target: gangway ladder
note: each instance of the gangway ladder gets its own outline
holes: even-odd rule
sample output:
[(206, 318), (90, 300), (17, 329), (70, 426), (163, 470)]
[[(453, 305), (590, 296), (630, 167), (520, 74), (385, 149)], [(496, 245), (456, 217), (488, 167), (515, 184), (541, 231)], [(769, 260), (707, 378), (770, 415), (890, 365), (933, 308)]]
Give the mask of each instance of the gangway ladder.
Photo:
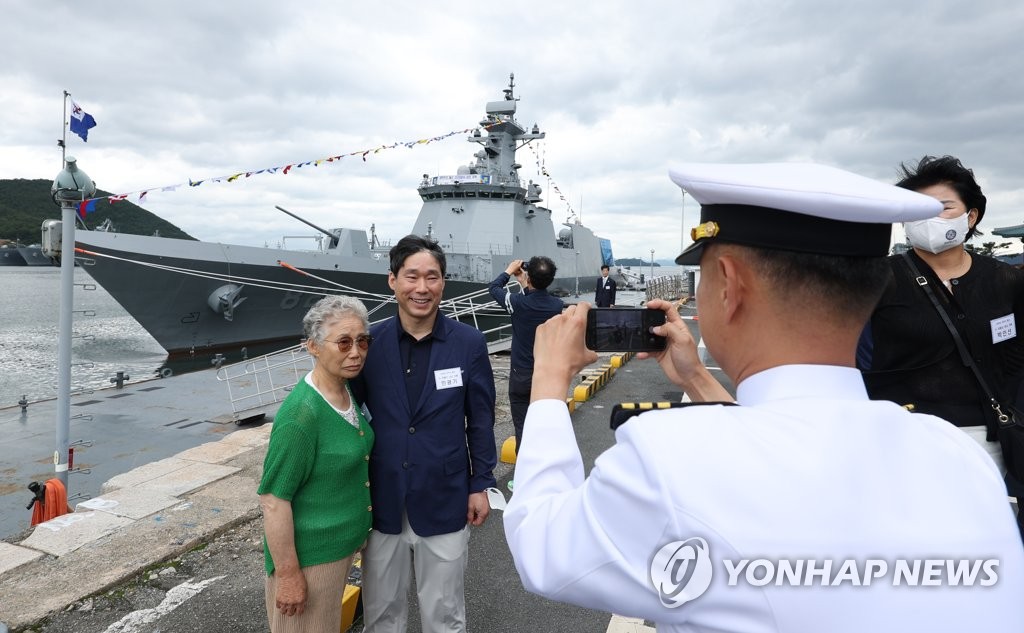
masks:
[(236, 424), (263, 417), (271, 407), (280, 403), (304, 375), (313, 369), (313, 359), (303, 343), (289, 348), (233, 364), (220, 367), (217, 372), (217, 380), (226, 383), (232, 410), (232, 416)]

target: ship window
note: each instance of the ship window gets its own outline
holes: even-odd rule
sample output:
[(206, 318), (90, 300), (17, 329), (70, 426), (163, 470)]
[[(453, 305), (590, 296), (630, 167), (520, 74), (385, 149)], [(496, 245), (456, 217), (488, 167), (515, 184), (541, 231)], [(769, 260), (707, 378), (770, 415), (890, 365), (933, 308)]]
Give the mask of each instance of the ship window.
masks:
[(445, 198), (452, 198), (453, 196), (453, 192), (449, 191), (444, 191), (446, 192), (442, 192), (442, 197)]
[(476, 197), (476, 192), (469, 191), (471, 192), (466, 192), (465, 195), (468, 198)]
[(454, 195), (455, 198), (464, 198), (465, 196), (465, 194), (461, 191), (457, 191)]

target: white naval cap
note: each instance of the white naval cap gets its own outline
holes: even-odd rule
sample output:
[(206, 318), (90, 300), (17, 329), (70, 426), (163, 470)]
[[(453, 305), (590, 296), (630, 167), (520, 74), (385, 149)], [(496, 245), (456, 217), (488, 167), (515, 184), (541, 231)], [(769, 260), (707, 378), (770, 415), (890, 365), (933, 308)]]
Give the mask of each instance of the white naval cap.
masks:
[(698, 264), (704, 245), (717, 241), (769, 249), (852, 257), (879, 257), (888, 254), (892, 224), (936, 217), (942, 212), (942, 204), (931, 197), (824, 165), (792, 163), (756, 164), (690, 164), (673, 165), (669, 171), (671, 179), (701, 204), (701, 223), (690, 232), (694, 243), (675, 260), (680, 265)]

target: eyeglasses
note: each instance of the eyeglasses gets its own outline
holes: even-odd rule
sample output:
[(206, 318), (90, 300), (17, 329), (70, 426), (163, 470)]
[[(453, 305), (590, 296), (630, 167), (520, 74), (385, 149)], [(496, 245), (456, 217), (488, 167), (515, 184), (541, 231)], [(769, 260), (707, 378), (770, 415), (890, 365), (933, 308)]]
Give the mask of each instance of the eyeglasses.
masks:
[(365, 352), (374, 338), (369, 335), (360, 335), (354, 339), (350, 337), (343, 337), (335, 341), (324, 341), (327, 343), (335, 343), (337, 346), (340, 353), (348, 353), (352, 348), (353, 344), (358, 345), (359, 349)]

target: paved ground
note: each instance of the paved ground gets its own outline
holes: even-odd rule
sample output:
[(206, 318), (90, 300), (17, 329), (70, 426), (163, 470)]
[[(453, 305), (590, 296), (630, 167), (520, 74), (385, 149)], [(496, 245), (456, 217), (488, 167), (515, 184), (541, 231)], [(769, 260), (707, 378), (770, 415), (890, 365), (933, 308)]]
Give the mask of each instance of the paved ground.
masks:
[[(19, 566), (12, 565), (12, 549), (0, 549), (0, 620), (16, 631), (69, 632), (245, 631), (267, 631), (262, 594), (262, 525), (254, 493), (265, 446), (266, 427), (246, 430), (185, 454), (188, 459), (171, 463), (174, 475), (156, 476), (154, 464), (110, 480), (123, 490), (103, 494), (105, 500), (123, 493), (121, 515), (131, 515), (128, 490), (136, 486), (145, 490), (148, 503), (166, 493), (167, 506), (135, 519), (123, 516), (100, 537), (73, 547), (53, 543), (56, 534), (68, 540), (86, 521), (67, 526), (63, 534), (37, 528), (32, 537), (36, 546), (58, 551), (59, 555), (43, 554)], [(505, 542), (500, 514), (495, 514), (484, 526), (474, 529), (467, 580), (467, 609), (470, 630), (494, 632), (513, 631), (608, 631), (611, 614), (551, 602), (523, 591)], [(615, 402), (640, 400), (679, 400), (682, 394), (664, 378), (654, 361), (632, 361), (623, 366), (593, 399), (580, 405), (573, 417), (580, 446), (587, 468), (615, 439), (608, 427), (608, 413)], [(506, 356), (493, 357), (500, 403), (505, 403)], [(506, 405), (499, 405), (496, 433), (499, 442), (512, 433)], [(222, 476), (192, 489), (186, 488), (199, 482), (196, 467)], [(509, 465), (500, 465), (496, 473), (503, 490), (512, 474)], [(412, 611), (409, 632), (420, 632), (418, 616)], [(22, 556), (26, 547), (13, 552)]]

